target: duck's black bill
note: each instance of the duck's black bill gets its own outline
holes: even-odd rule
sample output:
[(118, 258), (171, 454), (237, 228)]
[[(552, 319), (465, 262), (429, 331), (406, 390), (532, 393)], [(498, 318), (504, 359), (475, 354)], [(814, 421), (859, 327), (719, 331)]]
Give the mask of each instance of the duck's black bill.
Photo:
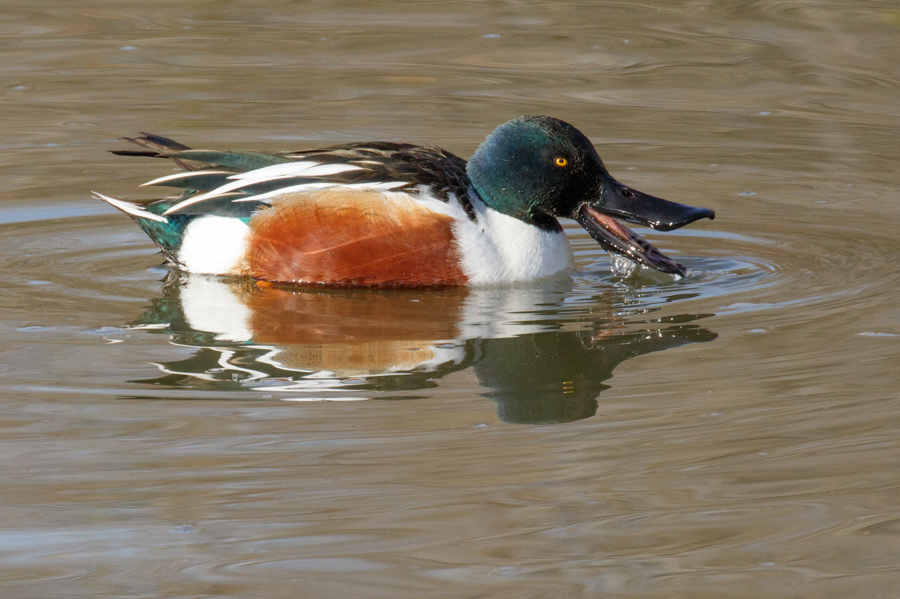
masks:
[(666, 256), (651, 244), (620, 223), (616, 219), (648, 226), (655, 229), (665, 231), (676, 229), (702, 218), (715, 218), (712, 210), (674, 203), (634, 190), (607, 176), (602, 183), (600, 196), (597, 200), (581, 205), (574, 217), (605, 250), (625, 256), (634, 261), (662, 272), (684, 276), (687, 272), (686, 267)]
[(703, 218), (713, 219), (715, 215), (713, 210), (680, 204), (649, 195), (630, 188), (609, 177), (602, 182), (600, 198), (590, 204), (594, 209), (602, 213), (631, 223), (645, 225), (657, 230), (668, 231), (676, 229)]

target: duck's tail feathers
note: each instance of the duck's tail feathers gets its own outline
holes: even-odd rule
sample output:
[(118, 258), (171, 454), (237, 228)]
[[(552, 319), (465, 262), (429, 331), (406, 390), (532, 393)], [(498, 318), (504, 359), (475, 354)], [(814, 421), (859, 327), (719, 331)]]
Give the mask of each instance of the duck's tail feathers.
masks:
[[(110, 152), (117, 155), (151, 157), (170, 159), (186, 171), (195, 171), (203, 169), (221, 169), (226, 176), (240, 173), (278, 164), (295, 161), (285, 156), (248, 151), (226, 151), (196, 150), (165, 137), (143, 132), (140, 137), (131, 138), (123, 137), (118, 139), (146, 148), (142, 150), (114, 150)], [(174, 187), (186, 187), (180, 177), (173, 176), (169, 178), (158, 179), (149, 184), (160, 184), (166, 179), (180, 182)], [(202, 186), (196, 190), (205, 190)]]
[(94, 192), (94, 197), (104, 201), (131, 217), (138, 225), (162, 251), (170, 262), (177, 263), (177, 252), (181, 245), (186, 227), (195, 216), (189, 215), (179, 215), (163, 216), (155, 212), (157, 204), (141, 205), (118, 199)]
[(152, 213), (143, 206), (101, 194), (97, 192), (92, 192), (94, 197), (104, 201), (121, 211), (127, 214), (136, 220), (147, 219), (163, 223), (168, 223), (168, 219), (164, 216)]
[(141, 136), (133, 138), (123, 137), (118, 139), (143, 147), (147, 150), (112, 150), (111, 153), (118, 155), (168, 158), (172, 160), (180, 167), (186, 170), (196, 170), (206, 167), (205, 163), (186, 160), (170, 156), (168, 154), (192, 149), (169, 138), (141, 131)]

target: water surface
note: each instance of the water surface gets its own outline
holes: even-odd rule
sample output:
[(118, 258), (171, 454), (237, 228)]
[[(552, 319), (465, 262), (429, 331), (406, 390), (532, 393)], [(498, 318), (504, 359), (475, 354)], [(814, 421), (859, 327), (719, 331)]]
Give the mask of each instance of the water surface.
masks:
[[(0, 158), (5, 192), (0, 197), (0, 446), (0, 586), (4, 597), (873, 597), (893, 597), (900, 586), (898, 359), (900, 342), (897, 144), (900, 14), (890, 3), (796, 0), (722, 3), (396, 3), (88, 2), (6, 2), (0, 49)], [(717, 218), (672, 233), (640, 232), (692, 271), (683, 281), (643, 271), (631, 276), (612, 275), (608, 258), (575, 223), (565, 223), (580, 270), (573, 276), (508, 287), (416, 292), (263, 288), (225, 279), (186, 276), (166, 270), (148, 239), (126, 218), (89, 197), (92, 190), (125, 197), (151, 197), (136, 185), (171, 171), (171, 164), (109, 155), (118, 137), (149, 130), (197, 147), (278, 150), (373, 139), (434, 143), (467, 157), (496, 124), (526, 113), (551, 114), (573, 123), (591, 138), (614, 176), (648, 193), (717, 210)]]

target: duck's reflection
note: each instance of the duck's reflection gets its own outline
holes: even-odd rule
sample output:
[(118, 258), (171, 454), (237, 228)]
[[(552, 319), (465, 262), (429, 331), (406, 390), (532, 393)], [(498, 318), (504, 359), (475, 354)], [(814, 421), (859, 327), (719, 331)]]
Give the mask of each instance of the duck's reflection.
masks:
[(196, 349), (188, 359), (157, 364), (165, 375), (138, 383), (223, 391), (226, 387), (261, 390), (287, 398), (354, 398), (381, 397), (434, 387), (444, 375), (472, 367), (486, 396), (497, 403), (499, 417), (508, 422), (543, 423), (571, 421), (595, 415), (598, 396), (617, 365), (628, 358), (690, 343), (714, 340), (717, 335), (692, 323), (704, 315), (684, 315), (674, 319), (631, 321), (613, 315), (623, 302), (614, 292), (576, 301), (569, 280), (522, 287), (405, 291), (296, 289), (174, 273), (164, 286), (164, 294), (132, 325), (169, 334), (175, 344)]

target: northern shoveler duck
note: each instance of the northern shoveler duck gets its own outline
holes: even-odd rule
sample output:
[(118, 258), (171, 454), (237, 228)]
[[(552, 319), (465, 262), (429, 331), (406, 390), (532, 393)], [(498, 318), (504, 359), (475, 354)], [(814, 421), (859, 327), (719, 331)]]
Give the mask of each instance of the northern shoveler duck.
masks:
[(114, 154), (169, 158), (186, 171), (155, 179), (143, 185), (183, 188), (179, 196), (140, 204), (95, 194), (135, 220), (174, 265), (193, 273), (244, 276), (263, 281), (340, 286), (410, 287), (500, 283), (535, 279), (572, 269), (574, 256), (558, 218), (575, 218), (604, 249), (663, 272), (684, 275), (688, 269), (666, 256), (615, 219), (671, 231), (701, 218), (714, 218), (714, 211), (673, 203), (637, 191), (612, 179), (588, 138), (570, 124), (547, 116), (524, 116), (500, 125), (479, 147), (468, 162), (440, 148), (388, 142), (359, 143), (277, 154), (237, 151), (194, 150), (167, 138), (149, 134), (127, 140), (145, 149)]

